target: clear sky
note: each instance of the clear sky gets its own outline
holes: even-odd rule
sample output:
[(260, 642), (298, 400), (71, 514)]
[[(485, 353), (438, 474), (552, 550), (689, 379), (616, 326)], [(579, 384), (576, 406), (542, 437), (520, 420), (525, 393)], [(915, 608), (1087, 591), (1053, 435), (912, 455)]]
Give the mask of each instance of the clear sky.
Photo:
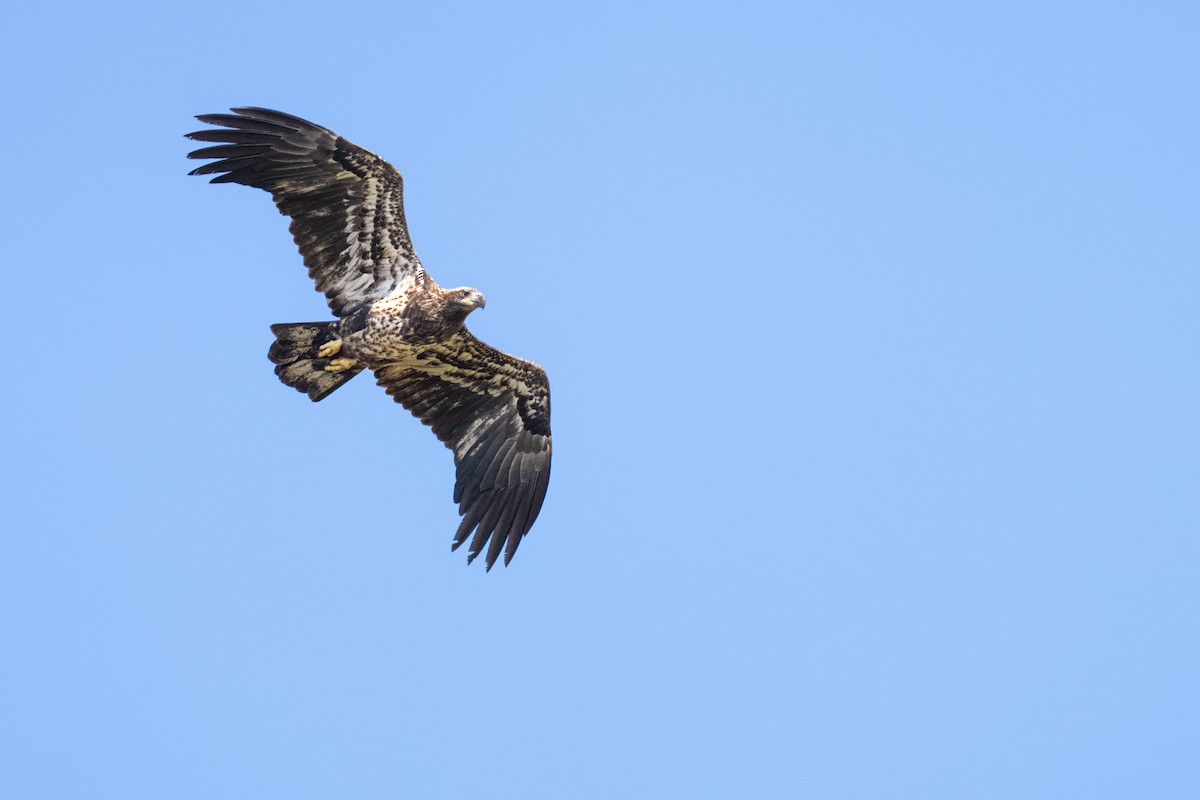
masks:
[[(1200, 797), (1200, 377), (1200, 148), (1200, 13), (1194, 3), (406, 3), (129, 3), (15, 4), (0, 12), (6, 382), (0, 549), (0, 797), (57, 799), (806, 797), (825, 798), (1191, 798)], [(236, 105), (272, 106), (319, 122), (391, 160), (406, 176), (408, 221), (419, 254), (439, 283), (477, 285), (489, 302), (469, 323), (484, 341), (545, 365), (552, 383), (556, 462), (545, 509), (510, 568), (487, 572), (448, 549), (456, 524), (451, 453), (364, 377), (317, 405), (278, 383), (266, 358), (270, 324), (328, 317), (267, 194), (186, 177), (192, 116)]]

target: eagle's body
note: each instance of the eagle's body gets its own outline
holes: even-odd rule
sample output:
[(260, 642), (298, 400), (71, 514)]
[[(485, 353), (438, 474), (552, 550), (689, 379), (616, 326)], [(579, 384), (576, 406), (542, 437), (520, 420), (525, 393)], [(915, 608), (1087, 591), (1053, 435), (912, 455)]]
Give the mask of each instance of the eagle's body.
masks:
[(188, 134), (191, 139), (228, 143), (195, 151), (189, 157), (222, 159), (193, 170), (193, 174), (221, 173), (212, 182), (234, 182), (269, 190), (281, 212), (293, 218), (291, 229), (309, 270), (338, 320), (272, 325), (276, 340), (269, 353), (281, 381), (320, 401), (364, 369), (372, 370), (381, 386), (420, 419), (454, 452), (457, 474), (454, 498), (463, 517), (452, 546), (457, 549), (472, 531), (469, 561), (491, 540), (485, 559), (489, 570), (503, 549), (506, 565), (538, 515), (548, 484), (551, 451), (549, 391), (545, 373), (537, 364), (502, 353), (476, 339), (464, 326), (469, 313), (484, 306), (483, 294), (469, 287), (443, 290), (423, 268), (411, 245), (403, 213), (401, 176), (390, 164), (324, 128), (289, 115), (258, 108), (236, 108), (235, 115), (201, 115), (200, 121), (225, 127)]
[(383, 298), (365, 307), (363, 312), (341, 319), (338, 332), (343, 340), (343, 352), (359, 358), (372, 365), (380, 365), (406, 357), (414, 346), (444, 341), (463, 329), (467, 314), (481, 303), (462, 290), (445, 291), (421, 270), (404, 284)]

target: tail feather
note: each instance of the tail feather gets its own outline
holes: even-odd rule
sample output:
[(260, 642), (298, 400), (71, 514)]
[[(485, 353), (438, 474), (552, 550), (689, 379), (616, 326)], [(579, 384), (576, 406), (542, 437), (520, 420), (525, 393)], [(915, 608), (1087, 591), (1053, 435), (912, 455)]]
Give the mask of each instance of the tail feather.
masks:
[(276, 338), (268, 354), (269, 359), (276, 365), (275, 372), (283, 383), (305, 393), (315, 402), (321, 400), (362, 371), (361, 367), (334, 373), (324, 371), (331, 359), (317, 357), (317, 351), (322, 345), (337, 338), (336, 321), (326, 322), (279, 324), (270, 326)]

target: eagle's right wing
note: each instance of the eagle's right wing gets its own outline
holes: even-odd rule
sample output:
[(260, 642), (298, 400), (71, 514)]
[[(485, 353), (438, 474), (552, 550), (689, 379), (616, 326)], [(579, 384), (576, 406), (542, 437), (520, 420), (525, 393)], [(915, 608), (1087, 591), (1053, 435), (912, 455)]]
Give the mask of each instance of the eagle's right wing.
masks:
[(374, 371), (380, 386), (424, 422), (453, 453), (457, 471), (454, 498), (463, 517), (451, 549), (457, 549), (472, 532), (468, 561), (472, 561), (489, 541), (485, 562), (490, 570), (503, 548), (506, 566), (537, 517), (547, 491), (552, 453), (549, 388), (545, 371), (539, 365), (505, 354), (483, 343), (464, 329), (449, 340), (425, 346), (411, 360), (386, 365)]
[(186, 134), (196, 141), (227, 143), (192, 151), (188, 157), (221, 159), (193, 170), (190, 175), (219, 173), (212, 183), (233, 182), (270, 191), (280, 212), (292, 218), (291, 231), (310, 274), (337, 316), (346, 316), (367, 302), (374, 301), (416, 273), (422, 267), (410, 241), (403, 210), (403, 184), (401, 175), (391, 164), (327, 129), (291, 115), (260, 108), (234, 108), (235, 115), (211, 114), (196, 117), (202, 122), (223, 127)]

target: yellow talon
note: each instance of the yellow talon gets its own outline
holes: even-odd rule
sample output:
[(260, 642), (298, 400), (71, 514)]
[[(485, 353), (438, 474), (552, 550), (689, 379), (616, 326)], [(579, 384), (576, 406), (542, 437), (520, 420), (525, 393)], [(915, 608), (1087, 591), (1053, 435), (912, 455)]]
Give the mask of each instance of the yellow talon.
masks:
[(342, 339), (336, 339), (320, 346), (317, 352), (318, 357), (325, 358), (333, 356), (339, 353), (343, 343)]
[(344, 371), (353, 368), (357, 363), (355, 359), (345, 358), (332, 359), (324, 369), (329, 372), (336, 373)]

